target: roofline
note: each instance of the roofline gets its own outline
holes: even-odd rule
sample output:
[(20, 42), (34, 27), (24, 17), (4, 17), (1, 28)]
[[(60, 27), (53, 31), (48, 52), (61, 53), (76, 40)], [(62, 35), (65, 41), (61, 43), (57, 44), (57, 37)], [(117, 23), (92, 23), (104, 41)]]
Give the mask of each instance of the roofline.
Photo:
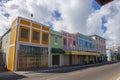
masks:
[(2, 40), (2, 39), (5, 35), (11, 31), (11, 28), (9, 29), (1, 36), (0, 40)]
[(93, 40), (91, 37), (78, 32), (75, 34), (80, 34), (87, 37), (92, 39)]
[[(50, 26), (45, 25), (36, 21), (32, 20), (32, 17), (31, 19), (19, 16), (17, 17), (19, 19), (20, 18), (25, 19), (29, 21), (36, 22), (34, 23), (41, 24), (42, 25), (50, 28)], [(16, 18), (15, 18), (15, 19), (16, 19)]]
[(106, 40), (106, 39), (98, 35), (94, 34), (95, 35), (90, 35), (90, 37), (95, 36), (99, 37), (105, 40)]

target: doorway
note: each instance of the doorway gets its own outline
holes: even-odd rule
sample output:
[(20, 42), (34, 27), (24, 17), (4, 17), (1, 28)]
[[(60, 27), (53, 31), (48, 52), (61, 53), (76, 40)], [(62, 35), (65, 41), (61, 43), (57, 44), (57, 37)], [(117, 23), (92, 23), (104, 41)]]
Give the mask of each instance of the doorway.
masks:
[(60, 56), (58, 55), (53, 55), (52, 58), (52, 65), (55, 65), (53, 66), (58, 65), (59, 67), (60, 61)]

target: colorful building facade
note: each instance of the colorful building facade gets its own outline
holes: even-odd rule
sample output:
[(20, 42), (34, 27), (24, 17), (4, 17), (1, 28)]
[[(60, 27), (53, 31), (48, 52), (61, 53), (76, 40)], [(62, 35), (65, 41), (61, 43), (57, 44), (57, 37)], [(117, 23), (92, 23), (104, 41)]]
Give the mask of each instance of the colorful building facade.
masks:
[(62, 48), (62, 36), (60, 32), (57, 32), (53, 30), (50, 30), (50, 67), (56, 67), (64, 65), (63, 64), (63, 60), (64, 50)]
[[(6, 55), (6, 63), (7, 69), (12, 71), (19, 70), (26, 70), (36, 68), (55, 67), (63, 66), (76, 65), (86, 64), (93, 63), (97, 61), (97, 59), (96, 59), (100, 54), (99, 50), (96, 49), (95, 45), (96, 45), (95, 41), (97, 42), (97, 41), (88, 36), (78, 33), (71, 33), (63, 31), (59, 32), (52, 30), (47, 26), (31, 20), (26, 18), (18, 17), (12, 22), (11, 29), (1, 37), (0, 42), (0, 47)], [(103, 44), (102, 45), (105, 47)]]
[(99, 58), (98, 56), (98, 61), (101, 62), (107, 61), (106, 60), (106, 41), (103, 37), (96, 35), (91, 35), (90, 37), (94, 40), (93, 44), (94, 42), (94, 46), (93, 46), (95, 50), (99, 52), (100, 54)]
[(63, 39), (62, 46), (63, 50), (65, 50), (65, 53), (63, 57), (63, 65), (65, 66), (77, 64), (78, 60), (77, 62), (77, 56), (72, 55), (72, 50), (73, 52), (76, 48), (77, 43), (76, 45), (77, 41), (77, 39), (75, 34), (73, 34), (63, 31), (61, 31), (62, 35), (62, 41)]
[(7, 58), (7, 69), (10, 70), (24, 70), (34, 68), (48, 67), (49, 61), (49, 27), (46, 26), (31, 20), (25, 18), (19, 17), (17, 18), (13, 21), (13, 22), (11, 26), (11, 30), (9, 34), (11, 36), (7, 37), (9, 38), (9, 45), (8, 43), (9, 48), (8, 52), (6, 52), (8, 57)]
[(97, 58), (99, 55), (99, 53), (93, 48), (94, 42), (93, 44), (93, 39), (85, 35), (79, 33), (75, 34), (77, 35), (77, 40), (78, 44), (77, 42), (78, 46), (77, 44), (77, 49), (80, 54), (79, 55), (79, 63), (82, 64), (86, 64), (93, 63), (97, 62)]

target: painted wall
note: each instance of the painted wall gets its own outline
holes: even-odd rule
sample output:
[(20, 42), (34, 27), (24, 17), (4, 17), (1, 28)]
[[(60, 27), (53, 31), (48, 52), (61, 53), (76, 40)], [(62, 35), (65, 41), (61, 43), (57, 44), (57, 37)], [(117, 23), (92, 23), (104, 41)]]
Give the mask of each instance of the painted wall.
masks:
[[(67, 44), (65, 45), (62, 43), (64, 45), (62, 46), (64, 50), (71, 50), (76, 49), (77, 43), (77, 36), (74, 34), (69, 33), (64, 31), (61, 31), (62, 35), (62, 40), (66, 39), (67, 40), (66, 42)], [(73, 41), (75, 41), (76, 46), (73, 45)]]
[[(50, 47), (53, 48), (62, 48), (62, 36), (60, 32), (58, 32), (51, 30), (50, 33)], [(55, 43), (55, 37), (58, 37), (58, 44)]]
[(95, 49), (99, 52), (104, 55), (106, 54), (106, 43), (105, 39), (97, 35), (92, 35), (91, 38), (94, 39), (95, 47)]
[[(50, 30), (50, 46), (51, 50), (53, 48), (58, 48), (62, 49), (62, 37), (61, 33), (53, 30)], [(64, 65), (63, 64), (63, 54), (61, 53), (52, 53), (50, 50), (50, 65), (52, 68), (52, 55), (59, 55), (60, 57), (60, 66)], [(55, 43), (55, 37), (59, 38), (58, 39), (58, 43)]]
[(9, 51), (10, 39), (10, 30), (2, 39), (2, 46), (1, 50), (5, 53), (6, 59), (6, 66), (8, 63), (8, 59)]
[(84, 49), (92, 49), (93, 47), (93, 42), (92, 38), (89, 37), (81, 34), (79, 33), (77, 33), (77, 37), (78, 41), (77, 40), (78, 44), (78, 47), (80, 47)]

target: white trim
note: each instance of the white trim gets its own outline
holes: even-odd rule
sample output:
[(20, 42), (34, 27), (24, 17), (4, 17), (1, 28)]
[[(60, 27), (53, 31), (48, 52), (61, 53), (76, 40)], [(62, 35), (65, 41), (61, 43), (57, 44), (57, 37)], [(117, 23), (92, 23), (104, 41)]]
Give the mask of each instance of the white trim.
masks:
[[(54, 44), (57, 45), (58, 45), (59, 37), (57, 36), (54, 36)], [(57, 38), (57, 42), (55, 42), (55, 37)]]
[(18, 48), (19, 44), (18, 42), (19, 36), (20, 24), (20, 19), (18, 17), (18, 22), (16, 28), (17, 26), (16, 39), (15, 45), (16, 43), (15, 48), (14, 61), (14, 71), (18, 70), (17, 69), (17, 64), (18, 52), (17, 51), (19, 47)]
[(30, 23), (30, 32), (29, 37), (30, 35), (29, 39), (29, 43), (31, 43), (32, 39), (32, 23)]
[(15, 44), (11, 44), (13, 45), (9, 45), (9, 47), (15, 46)]
[(50, 33), (49, 35), (49, 42), (48, 53), (48, 67), (51, 67), (51, 63), (50, 58), (51, 60), (50, 56), (51, 57), (50, 55), (51, 53), (50, 50), (51, 52), (50, 40)]
[(19, 22), (20, 26), (22, 26), (30, 28), (30, 26), (24, 24), (20, 24)]
[(36, 43), (32, 43), (19, 41), (19, 44), (25, 45), (32, 46), (45, 47), (49, 47), (49, 45), (45, 45)]
[(40, 28), (36, 28), (31, 25), (32, 29), (41, 30)]

